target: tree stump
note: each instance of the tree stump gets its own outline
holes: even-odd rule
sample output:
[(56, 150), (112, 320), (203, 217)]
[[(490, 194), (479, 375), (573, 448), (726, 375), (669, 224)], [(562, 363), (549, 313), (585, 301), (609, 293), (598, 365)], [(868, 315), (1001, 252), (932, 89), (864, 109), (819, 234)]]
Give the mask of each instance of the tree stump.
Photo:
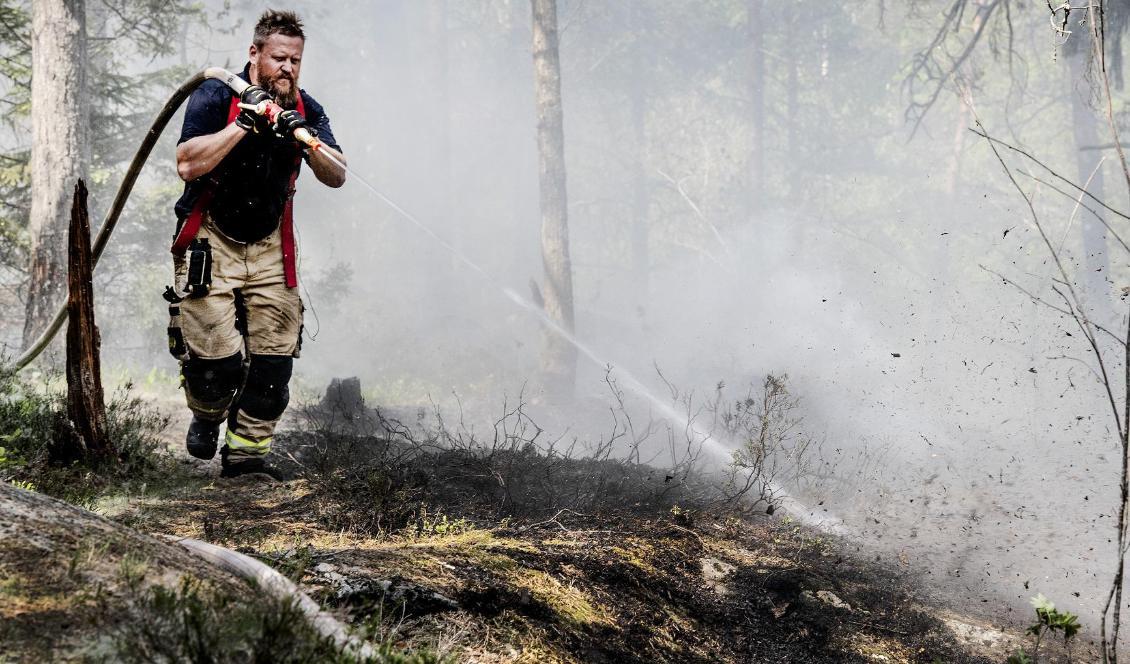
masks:
[(364, 399), (361, 392), (360, 378), (354, 377), (349, 378), (334, 378), (327, 389), (320, 406), (322, 410), (345, 418), (347, 422), (358, 420), (366, 414)]
[(95, 322), (93, 291), (93, 267), (87, 199), (88, 194), (84, 181), (80, 179), (75, 186), (69, 230), (68, 323), (66, 342), (66, 373), (68, 389), (68, 417), (78, 440), (73, 442), (81, 448), (72, 450), (71, 458), (85, 455), (94, 461), (115, 457), (115, 449), (107, 434), (107, 420), (100, 371), (100, 338)]

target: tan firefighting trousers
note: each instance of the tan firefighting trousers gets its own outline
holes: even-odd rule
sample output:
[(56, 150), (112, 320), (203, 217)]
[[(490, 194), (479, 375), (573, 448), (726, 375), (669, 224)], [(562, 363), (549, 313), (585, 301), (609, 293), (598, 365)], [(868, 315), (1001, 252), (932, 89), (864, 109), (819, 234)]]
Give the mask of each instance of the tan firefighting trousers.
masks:
[[(208, 238), (212, 251), (211, 285), (207, 294), (202, 297), (184, 299), (180, 304), (180, 325), (187, 350), (192, 357), (207, 359), (228, 358), (242, 351), (246, 354), (272, 356), (297, 356), (301, 338), (303, 306), (297, 288), (286, 287), (279, 229), (260, 242), (244, 244), (226, 238), (205, 213), (197, 238)], [(230, 456), (264, 456), (270, 451), (271, 438), (281, 415), (272, 419), (260, 419), (239, 410), (230, 419), (225, 441)], [(185, 389), (187, 405), (197, 415), (213, 421), (228, 418), (230, 403), (205, 403), (195, 398), (186, 383)], [(176, 292), (184, 292), (187, 276), (187, 258), (183, 255), (174, 258)], [(237, 325), (236, 296), (241, 297), (246, 329), (246, 340)]]

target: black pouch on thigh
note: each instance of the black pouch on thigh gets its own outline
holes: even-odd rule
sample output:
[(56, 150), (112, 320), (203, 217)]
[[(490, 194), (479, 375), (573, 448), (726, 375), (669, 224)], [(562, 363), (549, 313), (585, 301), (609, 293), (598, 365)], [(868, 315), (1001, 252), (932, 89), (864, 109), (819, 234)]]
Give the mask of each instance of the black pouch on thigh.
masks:
[(295, 349), (291, 356), (294, 358), (299, 358), (301, 354), (304, 332), (305, 305), (301, 302), (300, 309), (300, 324)]
[(201, 297), (207, 294), (210, 288), (212, 273), (212, 256), (209, 238), (197, 238), (192, 240), (187, 252), (187, 274), (185, 292), (188, 297)]
[(167, 330), (169, 352), (175, 358), (182, 361), (189, 359), (189, 355), (182, 331), (180, 305), (183, 299), (175, 291), (172, 287), (167, 286), (163, 295), (164, 299), (169, 303), (169, 322)]

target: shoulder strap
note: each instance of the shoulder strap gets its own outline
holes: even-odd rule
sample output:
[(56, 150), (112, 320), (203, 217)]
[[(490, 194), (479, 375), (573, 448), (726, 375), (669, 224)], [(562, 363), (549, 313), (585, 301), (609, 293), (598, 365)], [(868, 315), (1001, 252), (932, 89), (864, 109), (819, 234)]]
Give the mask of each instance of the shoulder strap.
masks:
[(235, 121), (242, 109), (239, 108), (240, 98), (238, 95), (233, 95), (229, 109), (227, 124), (229, 125)]
[[(186, 218), (175, 238), (171, 249), (172, 253), (179, 255), (183, 253), (197, 234), (202, 224), (203, 215), (215, 193), (215, 182), (209, 181), (198, 197), (190, 213)], [(227, 121), (227, 125), (233, 123), (241, 111), (238, 105), (240, 101), (239, 96), (233, 96), (230, 103)]]

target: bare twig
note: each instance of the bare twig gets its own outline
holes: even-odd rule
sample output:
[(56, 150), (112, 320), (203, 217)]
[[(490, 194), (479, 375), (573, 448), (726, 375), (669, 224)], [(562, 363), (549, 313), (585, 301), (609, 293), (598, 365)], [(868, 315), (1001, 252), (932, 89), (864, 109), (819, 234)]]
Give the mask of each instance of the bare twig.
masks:
[[(1081, 204), (1085, 194), (1081, 192), (1076, 199), (1074, 207), (1065, 228), (1057, 249), (1061, 251), (1064, 244), (1077, 216), (1080, 207), (1085, 207)], [(1082, 188), (1085, 193), (1088, 190), (1092, 181), (1101, 168), (1106, 159), (1104, 156), (1098, 161)], [(1126, 247), (1125, 242), (1118, 236), (1118, 240)]]
[(983, 126), (978, 123), (979, 130), (970, 127), (970, 131), (992, 143), (1005, 148), (1031, 161), (1047, 171), (1054, 177), (1080, 192), (1099, 206), (1124, 219), (1130, 221), (1130, 214), (1121, 211), (1109, 206), (1105, 201), (1096, 197), (1079, 185), (1059, 173), (1027, 151), (993, 136), (988, 135)]

